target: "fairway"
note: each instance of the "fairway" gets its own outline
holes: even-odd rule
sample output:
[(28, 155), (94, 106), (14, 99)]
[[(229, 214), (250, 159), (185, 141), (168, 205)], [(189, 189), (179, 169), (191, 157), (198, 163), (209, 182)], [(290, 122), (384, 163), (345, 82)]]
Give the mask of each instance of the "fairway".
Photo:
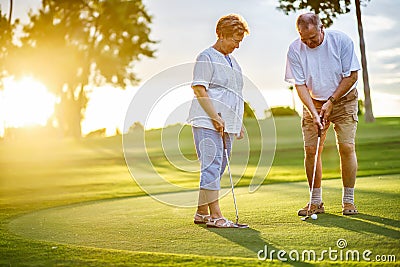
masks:
[[(231, 162), (240, 220), (250, 225), (251, 229), (212, 229), (193, 224), (194, 205), (186, 202), (197, 198), (198, 176), (196, 159), (190, 127), (176, 125), (164, 129), (145, 132), (135, 131), (128, 136), (133, 142), (129, 143), (131, 166), (127, 167), (122, 150), (121, 136), (106, 138), (88, 138), (80, 141), (51, 139), (21, 140), (0, 143), (0, 165), (2, 169), (0, 180), (0, 266), (210, 266), (301, 265), (380, 265), (384, 261), (374, 258), (381, 255), (388, 265), (396, 265), (400, 256), (400, 118), (380, 118), (373, 124), (366, 124), (360, 120), (356, 145), (359, 167), (355, 199), (360, 215), (348, 217), (341, 215), (341, 185), (339, 163), (333, 133), (328, 133), (323, 156), (324, 166), (323, 195), (326, 211), (315, 220), (300, 221), (296, 211), (307, 203), (309, 196), (303, 168), (303, 149), (298, 117), (280, 117), (274, 119), (276, 127), (276, 149), (270, 169), (268, 160), (263, 161), (255, 173), (259, 153), (257, 149), (262, 141), (268, 150), (273, 146), (269, 136), (259, 137), (258, 127), (253, 120), (246, 122), (251, 151), (245, 171), (240, 158), (247, 144), (235, 143)], [(155, 174), (160, 174), (176, 186), (175, 191), (161, 184), (153, 184), (156, 199), (168, 199), (183, 205), (164, 204), (145, 194), (137, 182), (137, 178), (152, 180)], [(230, 219), (235, 219), (235, 210), (229, 188), (229, 177), (227, 172), (223, 178), (224, 195), (221, 201), (223, 214)], [(360, 261), (343, 261), (330, 258), (327, 253), (321, 259), (321, 253), (330, 249), (342, 254), (359, 252)], [(260, 188), (253, 193), (249, 193), (250, 178), (255, 174), (266, 175)], [(179, 150), (170, 149), (166, 159), (160, 137), (162, 133), (168, 145), (179, 143)], [(316, 260), (301, 257), (304, 251), (314, 251)], [(364, 251), (371, 251), (368, 262), (361, 257)], [(347, 246), (342, 248), (337, 247), (338, 240), (346, 240)], [(259, 121), (261, 129), (270, 127), (270, 122)], [(279, 259), (278, 251), (283, 251), (288, 263)], [(128, 167), (136, 169), (133, 178)], [(147, 144), (144, 151), (140, 143), (144, 140)], [(191, 170), (184, 170), (180, 167), (190, 166)]]
[[(335, 242), (340, 239), (346, 239), (348, 247), (342, 250), (371, 250), (373, 254), (370, 258), (380, 255), (394, 255), (399, 258), (400, 237), (399, 212), (385, 212), (385, 210), (398, 211), (400, 207), (400, 186), (398, 182), (399, 176), (374, 177), (359, 178), (357, 185), (357, 201), (361, 214), (350, 217), (341, 215), (341, 181), (336, 179), (324, 182), (326, 214), (320, 214), (318, 220), (301, 221), (296, 214), (296, 209), (304, 205), (307, 198), (307, 188), (305, 183), (287, 183), (262, 186), (256, 193), (249, 194), (244, 187), (237, 189), (237, 198), (240, 209), (241, 221), (250, 224), (251, 229), (210, 229), (192, 224), (193, 209), (171, 207), (158, 202), (147, 196), (127, 198), (117, 200), (97, 201), (42, 210), (18, 217), (12, 221), (9, 226), (12, 232), (25, 238), (46, 241), (92, 247), (134, 251), (228, 257), (241, 257), (257, 259), (257, 252), (267, 245), (270, 249), (290, 251), (316, 250), (318, 256), (322, 250), (331, 247), (340, 251)], [(222, 201), (223, 210), (230, 211), (225, 215), (234, 218), (231, 196), (225, 196)], [(181, 197), (179, 193), (174, 193), (177, 198)], [(329, 261), (327, 254), (324, 261)]]

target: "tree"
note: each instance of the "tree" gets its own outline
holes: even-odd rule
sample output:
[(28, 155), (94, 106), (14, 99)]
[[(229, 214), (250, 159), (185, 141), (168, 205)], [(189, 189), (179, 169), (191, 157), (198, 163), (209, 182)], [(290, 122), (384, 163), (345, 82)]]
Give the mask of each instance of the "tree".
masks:
[(7, 70), (6, 65), (6, 59), (8, 55), (8, 52), (10, 48), (13, 44), (12, 45), (13, 31), (13, 25), (9, 23), (9, 22), (6, 16), (2, 14), (1, 9), (0, 10), (0, 84), (1, 86), (2, 77), (3, 79), (6, 74)]
[[(319, 15), (325, 27), (330, 27), (333, 23), (333, 19), (337, 17), (338, 15), (350, 12), (351, 0), (332, 0), (328, 1), (322, 0), (279, 0), (279, 5), (278, 9), (282, 10), (287, 15), (292, 12), (296, 12), (298, 10), (302, 10), (306, 9), (314, 12)], [(357, 18), (360, 43), (361, 57), (363, 78), (365, 101), (364, 99), (365, 107), (365, 122), (374, 122), (374, 116), (372, 110), (372, 104), (370, 94), (370, 90), (366, 57), (362, 23), (361, 18), (361, 10), (360, 8), (361, 4), (360, 0), (355, 0), (356, 14)], [(368, 2), (371, 0), (364, 0)]]
[[(2, 11), (0, 6), (0, 90), (4, 90), (3, 78), (8, 75), (7, 68), (7, 59), (9, 55), (9, 50), (14, 46), (13, 41), (15, 26), (20, 22), (16, 19), (14, 26), (11, 22), (11, 16), (7, 19), (6, 15), (3, 15)], [(6, 128), (6, 123), (4, 118), (3, 125), (3, 130), (5, 134)], [(11, 10), (10, 13), (11, 14)]]
[(71, 1), (57, 0), (42, 0), (42, 6), (37, 13), (29, 13), (30, 22), (24, 26), (24, 36), (21, 40), (22, 46), (14, 51), (9, 63), (14, 74), (23, 75), (30, 74), (42, 82), (54, 93), (58, 96), (59, 102), (55, 115), (59, 125), (68, 136), (81, 137), (81, 122), (88, 99), (87, 92), (93, 86), (109, 83), (123, 88), (138, 81), (133, 71), (134, 62), (140, 60), (142, 56), (153, 57), (154, 52), (150, 45), (154, 43), (149, 37), (151, 18), (147, 13), (141, 0), (128, 1), (120, 0), (103, 1), (99, 0), (75, 0)]
[(374, 122), (375, 119), (372, 110), (372, 104), (370, 94), (369, 78), (368, 75), (366, 55), (365, 49), (365, 45), (361, 15), (360, 0), (355, 0), (356, 10), (357, 21), (358, 25), (359, 39), (361, 55), (362, 69), (364, 89), (365, 101), (364, 100), (365, 116), (365, 121), (368, 122)]

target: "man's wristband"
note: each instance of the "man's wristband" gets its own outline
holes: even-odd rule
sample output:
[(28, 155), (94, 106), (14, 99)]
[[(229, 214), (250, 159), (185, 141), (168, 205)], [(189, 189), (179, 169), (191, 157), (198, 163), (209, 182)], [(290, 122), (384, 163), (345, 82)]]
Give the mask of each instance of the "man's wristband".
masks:
[(331, 96), (328, 98), (329, 102), (330, 100), (332, 104), (335, 104), (336, 102), (335, 98), (332, 96)]

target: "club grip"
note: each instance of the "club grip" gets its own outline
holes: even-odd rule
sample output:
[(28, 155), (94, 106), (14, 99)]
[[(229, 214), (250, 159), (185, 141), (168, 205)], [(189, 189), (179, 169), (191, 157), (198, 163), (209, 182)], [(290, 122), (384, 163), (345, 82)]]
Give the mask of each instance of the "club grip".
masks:
[[(321, 132), (322, 132), (319, 126), (318, 129), (318, 137), (321, 137)], [(322, 119), (324, 118), (320, 117), (319, 120), (320, 118), (320, 123), (322, 123)]]
[[(224, 128), (222, 134), (223, 148), (226, 149), (227, 148), (225, 139), (225, 135)], [(221, 113), (218, 113), (218, 114), (222, 119)]]
[(223, 145), (224, 149), (227, 149), (225, 137), (225, 132), (224, 132), (222, 137)]

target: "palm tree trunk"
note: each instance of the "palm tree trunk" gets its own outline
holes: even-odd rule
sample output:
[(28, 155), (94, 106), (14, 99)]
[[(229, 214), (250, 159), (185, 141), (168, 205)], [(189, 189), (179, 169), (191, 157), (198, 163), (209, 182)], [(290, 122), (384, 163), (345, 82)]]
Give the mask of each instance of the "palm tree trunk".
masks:
[(292, 109), (295, 110), (295, 99), (294, 90), (294, 86), (290, 85), (292, 86), (290, 86), (287, 88), (291, 91), (292, 99)]
[(295, 97), (294, 90), (292, 90), (292, 107), (294, 111), (296, 109), (295, 102)]
[(365, 122), (374, 122), (375, 120), (372, 109), (372, 104), (370, 94), (369, 78), (368, 77), (367, 62), (366, 58), (365, 45), (363, 33), (363, 28), (361, 19), (361, 15), (360, 0), (355, 0), (356, 9), (356, 13), (358, 25), (359, 38), (360, 44), (361, 55), (362, 69), (363, 79), (364, 89), (365, 101), (364, 99), (365, 111)]
[(11, 25), (12, 14), (13, 8), (13, 0), (10, 0), (10, 1), (9, 16), (8, 21)]

